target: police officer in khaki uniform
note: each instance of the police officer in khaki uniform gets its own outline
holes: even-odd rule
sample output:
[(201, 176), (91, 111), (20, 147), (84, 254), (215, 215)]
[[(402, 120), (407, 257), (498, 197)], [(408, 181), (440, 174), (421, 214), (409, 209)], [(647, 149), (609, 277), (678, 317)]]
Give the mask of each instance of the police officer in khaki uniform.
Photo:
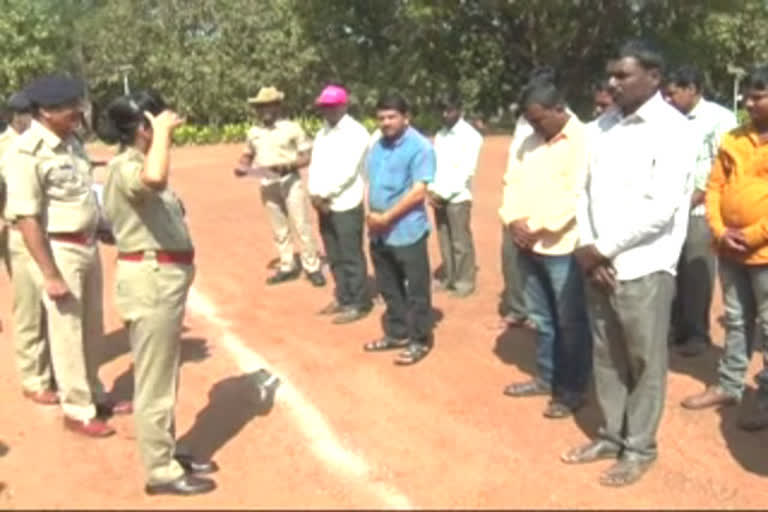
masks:
[(51, 355), (66, 427), (75, 432), (92, 437), (104, 437), (113, 434), (115, 430), (96, 415), (109, 411), (97, 373), (103, 337), (102, 296), (102, 270), (95, 235), (100, 213), (92, 187), (91, 166), (83, 148), (73, 135), (81, 120), (80, 106), (85, 87), (82, 81), (62, 75), (48, 75), (36, 80), (24, 91), (32, 105), (34, 119), (29, 129), (17, 139), (4, 159), (8, 196), (6, 211), (9, 219), (15, 223), (33, 260), (28, 266), (32, 279), (40, 290), (46, 314)]
[(106, 110), (105, 125), (99, 130), (106, 141), (120, 143), (120, 153), (108, 163), (104, 194), (104, 209), (113, 231), (118, 251), (116, 279), (116, 306), (127, 327), (134, 360), (135, 381), (134, 412), (139, 449), (147, 477), (146, 493), (151, 494), (197, 494), (213, 490), (216, 486), (212, 480), (194, 475), (214, 472), (217, 468), (213, 462), (200, 462), (187, 455), (177, 454), (174, 431), (174, 413), (179, 373), (182, 324), (187, 296), (195, 274), (193, 245), (184, 218), (183, 206), (168, 185), (170, 147), (173, 130), (183, 122), (176, 114), (166, 109), (163, 100), (154, 93), (139, 91), (113, 101)]
[[(315, 286), (324, 286), (326, 282), (321, 270), (321, 264), (311, 221), (306, 192), (299, 171), (302, 167), (306, 167), (310, 161), (311, 142), (298, 123), (281, 118), (281, 104), (285, 94), (272, 87), (259, 89), (258, 95), (247, 102), (256, 108), (261, 124), (253, 127), (248, 131), (246, 148), (235, 170), (237, 177), (252, 174), (261, 176), (261, 197), (269, 216), (275, 243), (279, 253), (280, 260), (278, 272), (267, 279), (267, 284), (277, 284), (298, 278), (301, 272), (294, 260), (294, 251), (290, 236), (291, 227), (301, 241), (301, 263), (311, 283)], [(256, 168), (250, 167), (256, 161)]]
[[(13, 334), (17, 364), (20, 372), (23, 395), (33, 401), (45, 405), (52, 405), (60, 403), (58, 397), (52, 389), (53, 383), (50, 358), (44, 326), (41, 290), (34, 282), (28, 269), (32, 261), (27, 250), (20, 232), (13, 226), (8, 226), (3, 218), (0, 222), (4, 225), (2, 231), (2, 247), (13, 290)], [(13, 95), (9, 101), (9, 108), (13, 114), (10, 124), (0, 137), (0, 158), (8, 151), (14, 141), (29, 128), (32, 120), (30, 103), (23, 91)], [(0, 212), (5, 210), (5, 170), (0, 159), (0, 173), (2, 173), (2, 195)]]

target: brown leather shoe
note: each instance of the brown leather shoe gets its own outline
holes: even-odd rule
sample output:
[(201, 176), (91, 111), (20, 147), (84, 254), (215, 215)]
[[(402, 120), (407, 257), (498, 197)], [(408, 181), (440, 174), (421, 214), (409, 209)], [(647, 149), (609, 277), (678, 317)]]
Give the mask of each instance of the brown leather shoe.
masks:
[(718, 386), (710, 386), (705, 391), (695, 395), (690, 396), (683, 400), (681, 404), (684, 408), (692, 410), (698, 410), (713, 407), (719, 407), (736, 405), (739, 401), (738, 398), (725, 392)]
[(59, 397), (54, 391), (50, 390), (31, 391), (27, 390), (23, 390), (23, 396), (28, 399), (36, 403), (43, 405), (55, 405), (59, 403)]
[(92, 419), (86, 422), (78, 420), (65, 416), (64, 421), (65, 428), (79, 434), (90, 437), (107, 437), (112, 435), (116, 432), (110, 425), (103, 421), (98, 419)]

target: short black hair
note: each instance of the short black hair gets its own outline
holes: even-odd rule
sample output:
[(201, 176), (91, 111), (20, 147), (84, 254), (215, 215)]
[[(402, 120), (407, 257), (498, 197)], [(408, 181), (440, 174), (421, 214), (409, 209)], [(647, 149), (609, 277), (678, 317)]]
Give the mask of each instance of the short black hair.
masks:
[(761, 91), (768, 89), (768, 64), (763, 64), (751, 70), (744, 80), (742, 85), (746, 89), (753, 89)]
[(158, 93), (148, 90), (140, 90), (125, 96), (121, 96), (113, 100), (107, 107), (99, 123), (98, 130), (99, 136), (108, 143), (119, 143), (125, 145), (133, 143), (136, 134), (136, 130), (146, 122), (145, 112), (157, 115), (167, 108), (164, 100)]
[(397, 93), (389, 93), (380, 97), (376, 104), (376, 110), (395, 110), (404, 115), (409, 112), (409, 106), (407, 102), (403, 97), (403, 96)]
[(520, 95), (519, 104), (521, 109), (525, 110), (530, 106), (536, 104), (549, 109), (565, 105), (565, 99), (563, 94), (553, 82), (542, 80), (534, 80), (524, 87)]
[(650, 41), (642, 39), (631, 39), (622, 44), (618, 51), (617, 57), (620, 59), (627, 58), (633, 58), (639, 62), (641, 66), (647, 70), (656, 70), (663, 72), (665, 65), (665, 60), (659, 47)]
[(696, 67), (688, 65), (684, 65), (670, 72), (666, 81), (669, 84), (673, 84), (679, 87), (695, 87), (697, 91), (701, 92), (703, 87), (703, 75)]
[(442, 109), (452, 108), (459, 109), (463, 108), (463, 101), (461, 95), (455, 92), (442, 94), (438, 99), (437, 106)]

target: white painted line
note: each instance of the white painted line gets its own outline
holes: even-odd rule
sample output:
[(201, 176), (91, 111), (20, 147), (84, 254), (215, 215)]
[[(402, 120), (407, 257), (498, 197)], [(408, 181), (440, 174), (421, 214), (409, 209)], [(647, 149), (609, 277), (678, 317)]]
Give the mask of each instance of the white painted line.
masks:
[(215, 341), (228, 351), (243, 372), (250, 373), (264, 368), (277, 375), (281, 381), (275, 397), (275, 404), (280, 403), (289, 411), (298, 427), (308, 442), (314, 455), (333, 471), (344, 478), (358, 483), (365, 487), (388, 507), (395, 509), (410, 509), (414, 508), (409, 499), (397, 489), (387, 483), (374, 480), (369, 464), (363, 457), (350, 451), (342, 445), (322, 413), (293, 386), (282, 371), (273, 367), (260, 355), (247, 346), (239, 337), (230, 330), (230, 323), (220, 316), (213, 302), (194, 287), (190, 291), (187, 306), (190, 313), (202, 317), (221, 332)]

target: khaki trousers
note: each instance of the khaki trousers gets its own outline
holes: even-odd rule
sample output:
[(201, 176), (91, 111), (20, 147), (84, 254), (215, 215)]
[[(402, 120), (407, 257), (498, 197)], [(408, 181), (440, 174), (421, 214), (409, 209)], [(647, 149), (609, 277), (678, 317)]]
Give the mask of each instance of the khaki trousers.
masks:
[(303, 269), (308, 273), (317, 272), (320, 268), (320, 261), (318, 253), (318, 246), (312, 228), (311, 218), (305, 190), (299, 172), (293, 172), (268, 185), (262, 185), (261, 192), (262, 201), (268, 214), (272, 228), (274, 241), (279, 253), (280, 261), (280, 271), (290, 271), (294, 269), (294, 249), (290, 237), (292, 228), (301, 243), (301, 260)]
[(641, 458), (649, 460), (657, 457), (657, 434), (664, 408), (668, 362), (667, 344), (671, 306), (675, 291), (675, 277), (665, 272), (657, 272), (629, 281), (621, 281), (610, 296), (590, 283), (586, 288), (594, 343), (594, 372), (597, 400), (603, 414), (604, 423), (597, 436)]
[(34, 263), (27, 249), (20, 232), (15, 229), (8, 229), (7, 264), (13, 291), (13, 333), (16, 361), (20, 374), (22, 387), (26, 390), (36, 392), (50, 389), (52, 385), (51, 359), (45, 329), (45, 317), (43, 307), (41, 289), (34, 281), (29, 266)]
[(54, 302), (43, 290), (43, 277), (37, 264), (31, 260), (27, 266), (41, 294), (46, 316), (51, 356), (62, 408), (65, 415), (76, 420), (87, 421), (96, 416), (95, 402), (103, 398), (104, 391), (98, 376), (98, 368), (102, 360), (103, 320), (103, 277), (98, 247), (95, 243), (89, 246), (52, 240), (50, 244), (54, 260), (71, 292), (67, 297)]
[(139, 449), (148, 484), (162, 484), (176, 479), (184, 475), (184, 470), (174, 458), (176, 447), (174, 427), (174, 414), (178, 385), (182, 326), (187, 296), (195, 274), (195, 267), (190, 265), (160, 264), (152, 257), (146, 255), (144, 260), (137, 262), (118, 260), (116, 279), (116, 307), (127, 325), (134, 362), (135, 380), (133, 406)]

